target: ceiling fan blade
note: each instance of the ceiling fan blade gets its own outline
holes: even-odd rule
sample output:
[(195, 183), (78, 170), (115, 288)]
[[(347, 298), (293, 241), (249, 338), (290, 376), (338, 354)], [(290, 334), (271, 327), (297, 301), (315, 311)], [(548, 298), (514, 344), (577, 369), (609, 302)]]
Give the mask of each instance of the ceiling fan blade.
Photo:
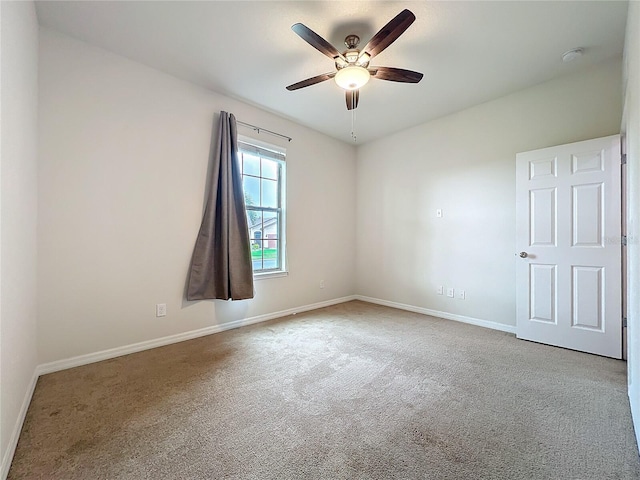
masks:
[(357, 108), (359, 99), (359, 90), (355, 89), (357, 90), (347, 90), (346, 93), (346, 98), (347, 110), (352, 110)]
[(407, 83), (419, 83), (423, 77), (423, 74), (418, 72), (402, 69), (390, 67), (374, 67), (369, 70), (371, 75), (377, 79)]
[(304, 40), (322, 53), (334, 60), (338, 57), (344, 60), (343, 56), (336, 48), (323, 38), (302, 23), (296, 23), (290, 28)]
[(380, 53), (398, 38), (415, 20), (415, 15), (407, 9), (406, 9), (401, 12), (389, 22), (379, 31), (374, 35), (361, 52), (366, 52), (370, 57), (374, 57)]
[(330, 73), (323, 74), (313, 77), (309, 78), (293, 84), (286, 87), (287, 90), (291, 91), (306, 87), (328, 80), (332, 78), (336, 75), (336, 72), (332, 72)]

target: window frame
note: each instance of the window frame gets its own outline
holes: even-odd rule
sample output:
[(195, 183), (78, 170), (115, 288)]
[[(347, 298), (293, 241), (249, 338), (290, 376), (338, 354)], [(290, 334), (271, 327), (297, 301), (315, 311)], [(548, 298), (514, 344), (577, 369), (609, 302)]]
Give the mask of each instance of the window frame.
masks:
[[(276, 162), (278, 166), (277, 171), (277, 207), (250, 206), (245, 204), (245, 216), (250, 211), (260, 212), (264, 223), (264, 213), (275, 213), (278, 226), (277, 234), (278, 264), (275, 268), (253, 270), (254, 280), (284, 276), (288, 275), (286, 256), (286, 148), (257, 140), (253, 138), (238, 135), (238, 153), (244, 196), (244, 154), (256, 156), (261, 160), (259, 175), (247, 174), (246, 176), (259, 179), (262, 188), (262, 179), (274, 180), (262, 175), (262, 159)], [(262, 197), (258, 201), (262, 204)], [(267, 240), (262, 237), (261, 242)], [(261, 246), (264, 250), (264, 242)]]

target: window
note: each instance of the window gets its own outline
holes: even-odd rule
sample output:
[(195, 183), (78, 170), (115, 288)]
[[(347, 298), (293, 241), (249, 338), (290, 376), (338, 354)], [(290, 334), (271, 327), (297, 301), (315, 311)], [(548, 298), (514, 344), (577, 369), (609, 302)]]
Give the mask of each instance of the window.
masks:
[(254, 274), (276, 273), (285, 271), (284, 201), (285, 185), (285, 151), (281, 148), (261, 143), (257, 145), (254, 141), (241, 139), (239, 143), (239, 157), (241, 165), (243, 187), (250, 241)]

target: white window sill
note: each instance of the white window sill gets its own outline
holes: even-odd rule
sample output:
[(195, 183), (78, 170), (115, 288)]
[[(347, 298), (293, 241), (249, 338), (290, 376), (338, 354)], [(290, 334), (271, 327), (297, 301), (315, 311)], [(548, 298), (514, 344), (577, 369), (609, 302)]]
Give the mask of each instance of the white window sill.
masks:
[(260, 280), (273, 278), (284, 277), (288, 276), (288, 271), (275, 271), (273, 272), (255, 273), (253, 276), (254, 280)]

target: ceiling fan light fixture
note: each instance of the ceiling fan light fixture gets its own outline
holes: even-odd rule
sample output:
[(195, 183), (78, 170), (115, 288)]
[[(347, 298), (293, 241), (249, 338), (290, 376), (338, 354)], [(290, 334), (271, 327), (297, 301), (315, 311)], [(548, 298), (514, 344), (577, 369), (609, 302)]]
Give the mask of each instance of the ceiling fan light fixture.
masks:
[(356, 65), (361, 66), (367, 66), (371, 58), (370, 55), (365, 52), (364, 52), (362, 53), (361, 53), (356, 62)]
[(334, 78), (337, 85), (346, 90), (355, 90), (360, 88), (368, 82), (370, 78), (370, 74), (368, 70), (360, 66), (352, 65), (339, 70), (336, 74)]
[(344, 53), (344, 55), (346, 59), (349, 64), (353, 64), (357, 61), (359, 56), (359, 52), (357, 50), (353, 51), (348, 51)]

